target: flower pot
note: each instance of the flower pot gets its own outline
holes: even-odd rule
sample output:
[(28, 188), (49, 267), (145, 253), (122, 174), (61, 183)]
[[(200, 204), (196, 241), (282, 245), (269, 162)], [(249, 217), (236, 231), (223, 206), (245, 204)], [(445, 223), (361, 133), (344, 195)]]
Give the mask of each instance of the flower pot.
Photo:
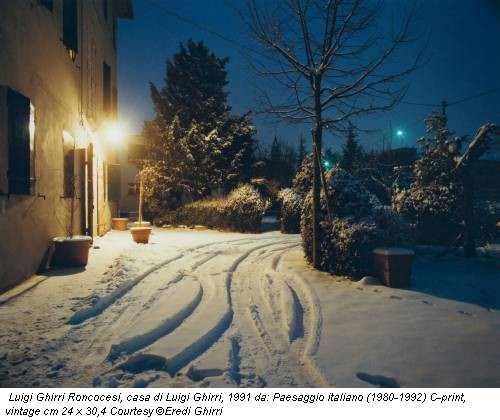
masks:
[(411, 276), (412, 266), (415, 256), (414, 250), (401, 248), (378, 248), (373, 251), (375, 271), (378, 277), (383, 280), (384, 284), (389, 287), (398, 288), (409, 288), (411, 284)]
[(147, 227), (151, 226), (151, 222), (147, 221), (143, 221), (141, 222), (137, 221), (133, 223), (134, 228), (135, 227)]
[(66, 267), (83, 267), (87, 265), (90, 246), (91, 246), (92, 238), (88, 236), (75, 236), (71, 237), (57, 237), (53, 239), (54, 249), (54, 253), (52, 259), (52, 265)]
[(152, 229), (151, 227), (134, 227), (130, 229), (132, 236), (133, 240), (137, 243), (141, 243), (146, 244), (149, 242), (149, 239)]
[(115, 230), (124, 231), (128, 229), (128, 218), (112, 218), (112, 229)]

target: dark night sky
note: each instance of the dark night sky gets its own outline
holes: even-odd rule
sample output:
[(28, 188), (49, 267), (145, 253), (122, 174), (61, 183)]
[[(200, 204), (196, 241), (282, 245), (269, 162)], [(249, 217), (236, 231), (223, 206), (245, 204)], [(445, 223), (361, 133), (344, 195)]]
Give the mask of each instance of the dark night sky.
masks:
[[(500, 0), (419, 0), (421, 28), (428, 33), (427, 64), (409, 77), (411, 85), (405, 101), (439, 104), (443, 98), (451, 103), (495, 88), (500, 89)], [(252, 85), (255, 77), (238, 47), (170, 16), (144, 0), (134, 0), (134, 21), (121, 21), (119, 32), (119, 71), (120, 117), (128, 123), (131, 132), (140, 132), (142, 121), (153, 116), (148, 84), (149, 80), (162, 87), (166, 59), (177, 52), (179, 43), (189, 39), (202, 40), (219, 56), (231, 58), (228, 66), (230, 103), (235, 113), (241, 113), (254, 108), (256, 93)], [(243, 0), (156, 0), (180, 15), (198, 22), (241, 43), (248, 43), (235, 9), (242, 8)], [(394, 146), (415, 144), (415, 139), (423, 134), (423, 118), (432, 108), (400, 104), (395, 110), (361, 118), (356, 122), (362, 129), (379, 130), (359, 136), (367, 148), (381, 148), (382, 131), (388, 133), (390, 121), (394, 131), (401, 129), (405, 131), (404, 139)], [(500, 122), (500, 90), (493, 94), (448, 107), (449, 127), (458, 134), (473, 135), (479, 126), (486, 122)], [(307, 137), (310, 129), (304, 126), (275, 125), (262, 118), (255, 118), (260, 141), (269, 142), (275, 134), (292, 145), (302, 131)], [(328, 133), (325, 137), (325, 146), (337, 149), (341, 141)], [(385, 1), (386, 15), (390, 16), (391, 8), (401, 6), (406, 0)], [(400, 60), (410, 59), (419, 50), (417, 45), (407, 50)]]

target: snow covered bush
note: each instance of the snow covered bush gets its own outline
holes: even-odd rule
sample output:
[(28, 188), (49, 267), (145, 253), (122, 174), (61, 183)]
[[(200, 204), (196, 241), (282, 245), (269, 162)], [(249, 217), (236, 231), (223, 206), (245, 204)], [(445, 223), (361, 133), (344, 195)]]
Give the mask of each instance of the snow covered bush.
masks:
[(350, 276), (355, 278), (359, 278), (365, 275), (372, 274), (372, 252), (374, 248), (381, 245), (380, 237), (381, 231), (373, 218), (367, 218), (357, 221), (352, 218), (334, 218), (331, 225), (326, 225), (326, 231), (325, 240), (321, 245), (321, 265), (323, 270), (336, 274)]
[[(330, 202), (330, 208), (332, 212), (332, 217), (350, 217), (359, 218), (367, 215), (371, 213), (374, 207), (374, 203), (378, 203), (378, 200), (365, 188), (360, 180), (343, 169), (337, 167), (329, 171), (326, 176), (327, 180), (328, 195), (333, 198)], [(325, 201), (326, 208), (326, 197), (322, 196), (322, 201)]]
[(424, 187), (417, 185), (413, 185), (407, 190), (396, 191), (393, 197), (393, 210), (404, 217), (411, 222), (414, 228), (418, 241), (424, 244), (447, 244), (457, 237), (460, 231), (460, 208), (457, 199), (457, 188), (452, 185), (446, 186), (442, 186), (434, 184)]
[(412, 248), (416, 245), (414, 236), (412, 233), (410, 225), (404, 218), (397, 214), (388, 206), (375, 206), (371, 216), (379, 229), (379, 240), (384, 246), (393, 247), (397, 247)]
[(227, 198), (225, 206), (225, 213), (227, 221), (227, 227), (238, 232), (256, 232), (260, 230), (262, 218), (269, 204), (252, 185), (242, 185), (231, 192)]
[(200, 200), (186, 205), (178, 209), (175, 214), (174, 219), (175, 223), (192, 226), (197, 225), (204, 225), (211, 228), (220, 228), (227, 229), (239, 232), (256, 232), (260, 230), (262, 217), (267, 207), (267, 201), (263, 199), (256, 189), (249, 185), (242, 185), (234, 190), (226, 197), (211, 199)]
[(433, 132), (434, 136), (421, 138), (419, 142), (424, 150), (422, 157), (415, 162), (414, 173), (414, 180), (408, 188), (403, 190), (396, 189), (392, 199), (392, 206), (394, 211), (400, 214), (413, 224), (418, 241), (425, 244), (435, 244), (446, 245), (452, 242), (458, 235), (461, 230), (460, 226), (463, 219), (462, 199), (463, 195), (463, 186), (459, 176), (454, 170), (463, 138), (451, 138), (452, 133), (446, 128), (446, 117), (435, 111), (431, 116), (426, 119), (428, 132)]
[(313, 177), (313, 156), (314, 155), (310, 154), (305, 157), (301, 164), (300, 168), (293, 180), (292, 185), (293, 190), (301, 196), (305, 197), (312, 187)]
[[(373, 248), (384, 246), (412, 246), (412, 241), (407, 224), (389, 209), (375, 205), (377, 202), (359, 180), (342, 169), (336, 167), (327, 173), (328, 200), (332, 214), (331, 224), (328, 219), (326, 202), (327, 198), (323, 192), (321, 196), (320, 225), (319, 239), (320, 243), (320, 269), (334, 274), (358, 277), (371, 273)], [(312, 262), (312, 217), (312, 192), (309, 192), (304, 201), (301, 218), (301, 229), (302, 243), (307, 259)]]
[(282, 233), (300, 233), (300, 221), (303, 199), (300, 195), (290, 188), (282, 189), (278, 194), (278, 200), (280, 204), (280, 229)]

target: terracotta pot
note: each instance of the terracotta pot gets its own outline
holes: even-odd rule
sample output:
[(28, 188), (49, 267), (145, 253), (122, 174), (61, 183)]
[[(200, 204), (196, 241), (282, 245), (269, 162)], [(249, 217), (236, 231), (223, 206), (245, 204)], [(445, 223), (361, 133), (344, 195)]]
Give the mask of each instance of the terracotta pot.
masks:
[(71, 267), (82, 267), (86, 266), (88, 262), (89, 250), (92, 242), (92, 238), (88, 236), (74, 236), (72, 237), (57, 237), (53, 239), (54, 247), (54, 252), (51, 264), (56, 266)]
[(128, 229), (128, 218), (112, 218), (112, 229), (115, 230), (124, 231)]
[(130, 229), (132, 236), (133, 240), (137, 243), (141, 243), (146, 244), (149, 242), (149, 239), (152, 229), (151, 227), (134, 227)]
[(373, 251), (374, 259), (374, 265), (377, 276), (384, 281), (385, 285), (394, 288), (409, 288), (411, 284), (411, 276), (412, 266), (415, 256), (414, 250), (401, 248), (378, 248)]

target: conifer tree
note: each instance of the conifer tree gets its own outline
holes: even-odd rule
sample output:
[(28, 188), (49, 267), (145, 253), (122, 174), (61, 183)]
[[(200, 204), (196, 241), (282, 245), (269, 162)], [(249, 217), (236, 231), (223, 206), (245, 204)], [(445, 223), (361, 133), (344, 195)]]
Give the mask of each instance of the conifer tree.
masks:
[(303, 161), (307, 155), (305, 147), (305, 140), (303, 135), (301, 134), (299, 138), (299, 143), (297, 153), (297, 163), (296, 167), (299, 168), (301, 167)]
[(357, 175), (360, 169), (362, 164), (363, 154), (363, 150), (358, 141), (356, 135), (354, 131), (354, 127), (350, 123), (348, 130), (346, 143), (343, 147), (342, 155), (340, 164), (343, 169), (354, 175)]
[(241, 116), (231, 116), (225, 89), (228, 82), (225, 66), (228, 60), (218, 58), (201, 42), (196, 43), (190, 40), (186, 46), (180, 44), (180, 51), (166, 62), (165, 86), (160, 89), (151, 83), (151, 95), (156, 113), (154, 120), (145, 122), (143, 133), (149, 152), (148, 158), (144, 163), (143, 173), (148, 184), (145, 197), (157, 213), (166, 208), (174, 208), (185, 202), (202, 198), (214, 192), (226, 193), (238, 184), (249, 180), (255, 141), (253, 137), (255, 131), (249, 114)]

